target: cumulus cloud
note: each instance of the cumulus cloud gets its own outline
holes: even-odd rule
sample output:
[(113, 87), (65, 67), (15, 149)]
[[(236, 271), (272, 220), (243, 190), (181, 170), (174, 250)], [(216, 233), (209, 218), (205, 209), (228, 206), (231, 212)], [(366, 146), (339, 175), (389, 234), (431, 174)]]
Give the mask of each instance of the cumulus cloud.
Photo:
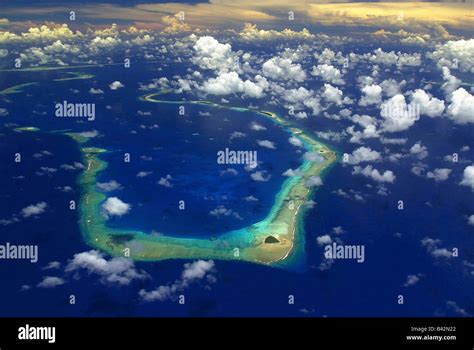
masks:
[(150, 302), (159, 301), (163, 301), (175, 298), (177, 293), (183, 291), (188, 288), (194, 283), (201, 281), (207, 282), (208, 284), (215, 283), (217, 279), (215, 275), (216, 271), (214, 260), (199, 260), (191, 263), (186, 263), (179, 279), (172, 283), (162, 285), (151, 291), (147, 291), (143, 289), (139, 290), (139, 295), (143, 301)]
[(313, 39), (315, 36), (309, 32), (305, 27), (300, 31), (294, 31), (290, 29), (285, 29), (281, 31), (273, 30), (268, 30), (258, 29), (256, 25), (249, 23), (245, 23), (242, 32), (240, 33), (240, 37), (245, 40), (253, 41), (254, 40), (274, 40), (283, 38), (294, 39)]
[(258, 145), (265, 148), (272, 149), (276, 149), (275, 143), (271, 141), (267, 140), (257, 140)]
[(439, 67), (445, 66), (451, 68), (457, 68), (464, 72), (469, 72), (474, 73), (474, 39), (465, 40), (449, 41), (445, 43), (437, 45), (435, 51), (427, 55), (435, 61)]
[(459, 88), (451, 94), (451, 103), (448, 107), (447, 112), (448, 116), (457, 124), (463, 124), (474, 123), (474, 96), (472, 95), (463, 88)]
[(238, 57), (232, 50), (230, 43), (222, 44), (217, 40), (211, 36), (203, 36), (198, 39), (193, 47), (195, 54), (192, 59), (193, 63), (204, 69), (216, 70), (224, 73), (230, 70), (235, 71), (240, 71)]
[(123, 188), (121, 185), (121, 184), (114, 180), (110, 180), (110, 181), (102, 183), (98, 182), (96, 185), (99, 190), (105, 192), (109, 192), (121, 189)]
[(222, 73), (215, 78), (211, 78), (205, 82), (202, 87), (202, 90), (206, 93), (214, 95), (226, 95), (238, 93), (242, 93), (247, 96), (254, 98), (259, 98), (263, 97), (265, 89), (268, 87), (268, 83), (266, 79), (258, 75), (255, 77), (256, 83), (249, 80), (243, 81), (236, 72), (230, 72)]
[(38, 282), (37, 287), (42, 288), (53, 288), (64, 284), (65, 282), (62, 278), (51, 276), (47, 276), (43, 278), (43, 279), (39, 284)]
[(423, 277), (423, 275), (422, 274), (419, 274), (415, 275), (408, 275), (407, 278), (406, 282), (404, 283), (404, 287), (409, 287), (414, 285), (418, 283), (419, 282), (421, 277)]
[(337, 105), (341, 105), (343, 101), (343, 92), (339, 89), (329, 84), (324, 84), (324, 90), (322, 94), (322, 97), (328, 102), (332, 102), (336, 104)]
[(322, 186), (323, 184), (323, 183), (322, 179), (318, 176), (311, 176), (304, 182), (305, 187), (309, 188), (313, 187)]
[(468, 224), (472, 226), (474, 226), (474, 214), (472, 215), (470, 215), (468, 219)]
[(253, 179), (252, 180), (259, 182), (265, 182), (269, 180), (271, 175), (266, 175), (265, 172), (261, 171), (258, 171), (253, 173), (249, 176)]
[(474, 192), (474, 166), (472, 165), (470, 166), (468, 166), (464, 169), (463, 174), (462, 181), (461, 179), (460, 185), (467, 186), (471, 188)]
[(136, 270), (133, 260), (121, 257), (114, 258), (107, 260), (101, 252), (92, 249), (91, 251), (79, 253), (74, 255), (73, 259), (69, 261), (65, 271), (69, 273), (78, 272), (83, 270), (90, 274), (95, 274), (100, 276), (100, 280), (103, 284), (122, 285), (129, 285), (134, 280), (143, 280), (149, 277), (144, 271)]
[(442, 242), (438, 239), (434, 239), (427, 237), (426, 237), (421, 240), (421, 245), (426, 248), (426, 250), (430, 253), (432, 257), (437, 258), (441, 258), (448, 259), (453, 257), (452, 252), (445, 248), (439, 246)]
[(378, 152), (368, 147), (359, 147), (350, 154), (348, 156), (347, 163), (352, 165), (356, 165), (362, 162), (370, 162), (377, 161), (381, 160), (381, 154)]
[(90, 88), (89, 93), (92, 94), (103, 94), (104, 92), (104, 91), (100, 89)]
[(384, 119), (382, 125), (382, 129), (387, 132), (395, 132), (407, 130), (419, 119), (419, 107), (413, 104), (407, 105), (404, 95), (397, 94), (381, 104), (381, 109), (380, 114)]
[(256, 131), (263, 131), (268, 129), (266, 127), (255, 122), (252, 122), (250, 125), (250, 129)]
[(437, 168), (432, 171), (427, 172), (426, 176), (430, 179), (434, 179), (436, 182), (440, 182), (444, 181), (448, 179), (450, 174), (452, 170), (447, 168)]
[(30, 205), (22, 209), (20, 213), (22, 217), (27, 218), (33, 216), (37, 216), (45, 212), (45, 211), (47, 207), (47, 203), (45, 202), (38, 202), (40, 203)]
[(158, 182), (159, 185), (170, 188), (173, 187), (173, 184), (169, 181), (172, 180), (172, 176), (169, 174), (164, 177), (161, 177), (159, 181)]
[(325, 64), (314, 66), (313, 65), (313, 69), (311, 73), (314, 76), (319, 76), (325, 81), (332, 84), (344, 84), (344, 82), (341, 75), (341, 71), (333, 66), (332, 65)]
[(427, 157), (429, 153), (427, 147), (421, 144), (423, 143), (419, 142), (415, 144), (410, 148), (410, 153), (420, 159), (423, 159)]
[(226, 208), (222, 205), (221, 205), (216, 208), (210, 211), (209, 214), (210, 215), (218, 218), (223, 216), (228, 217), (228, 216), (232, 216), (240, 220), (242, 220), (242, 217), (236, 212), (231, 209)]
[(375, 85), (368, 85), (364, 86), (361, 90), (363, 94), (359, 102), (359, 105), (364, 106), (373, 105), (373, 104), (377, 105), (381, 103), (382, 99), (382, 87), (374, 84)]
[(321, 246), (327, 245), (332, 243), (332, 241), (331, 237), (327, 234), (326, 235), (318, 236), (316, 240), (318, 245)]
[(297, 82), (303, 82), (306, 78), (306, 74), (302, 68), (300, 64), (294, 64), (291, 59), (278, 57), (273, 57), (265, 62), (262, 66), (262, 71), (265, 76), (277, 80), (293, 80)]
[(304, 145), (302, 141), (296, 137), (292, 136), (288, 139), (289, 143), (296, 147), (304, 147)]
[(124, 202), (119, 199), (120, 198), (114, 197), (110, 197), (102, 204), (103, 214), (107, 217), (114, 216), (118, 216), (118, 217), (122, 216), (126, 214), (130, 211), (131, 207), (131, 205)]
[(384, 183), (382, 182), (392, 183), (395, 181), (396, 177), (392, 171), (388, 170), (384, 171), (386, 172), (381, 173), (370, 165), (368, 165), (364, 168), (363, 168), (359, 166), (355, 166), (353, 169), (352, 174), (357, 175), (362, 175), (366, 177), (370, 178), (374, 181)]
[(124, 85), (119, 81), (115, 81), (113, 82), (109, 85), (110, 90), (111, 89), (112, 90), (116, 90), (124, 87)]
[(444, 101), (438, 99), (431, 96), (421, 89), (417, 89), (412, 95), (412, 104), (420, 106), (419, 107), (420, 114), (429, 116), (430, 117), (438, 117), (442, 115), (445, 108)]

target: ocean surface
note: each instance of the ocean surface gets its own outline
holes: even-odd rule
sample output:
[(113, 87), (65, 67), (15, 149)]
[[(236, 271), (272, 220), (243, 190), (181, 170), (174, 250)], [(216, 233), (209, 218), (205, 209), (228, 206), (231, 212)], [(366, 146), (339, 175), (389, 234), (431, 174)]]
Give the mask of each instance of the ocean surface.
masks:
[[(306, 268), (298, 272), (241, 262), (215, 261), (217, 281), (210, 286), (195, 284), (185, 291), (186, 305), (180, 305), (174, 301), (145, 303), (137, 296), (140, 289), (150, 290), (178, 279), (186, 261), (136, 262), (136, 268), (147, 272), (153, 278), (119, 287), (102, 284), (97, 275), (68, 276), (68, 283), (52, 289), (35, 288), (45, 275), (55, 276), (63, 272), (42, 269), (51, 261), (58, 261), (64, 267), (75, 254), (90, 250), (83, 240), (77, 224), (77, 212), (68, 209), (70, 199), (78, 201), (80, 192), (76, 182), (78, 171), (61, 170), (60, 165), (81, 162), (79, 145), (70, 138), (49, 132), (14, 132), (15, 126), (36, 126), (45, 131), (69, 129), (74, 132), (98, 131), (99, 135), (90, 139), (88, 145), (106, 148), (109, 152), (102, 156), (110, 165), (98, 178), (98, 182), (117, 181), (123, 188), (109, 193), (133, 205), (129, 214), (108, 221), (112, 226), (211, 239), (223, 232), (247, 226), (265, 217), (284, 179), (283, 172), (300, 164), (301, 156), (288, 141), (289, 135), (270, 121), (252, 114), (197, 106), (185, 105), (186, 116), (179, 116), (176, 105), (158, 105), (137, 100), (146, 91), (139, 91), (137, 81), (145, 81), (150, 71), (136, 67), (132, 73), (121, 76), (114, 67), (103, 67), (93, 79), (51, 83), (52, 79), (66, 77), (65, 71), (2, 74), (2, 88), (33, 81), (39, 84), (25, 88), (23, 93), (8, 95), (10, 116), (0, 120), (0, 219), (7, 219), (28, 205), (45, 201), (49, 209), (39, 217), (0, 227), (1, 242), (39, 245), (39, 261), (35, 264), (25, 261), (1, 261), (0, 316), (419, 316), (454, 315), (446, 305), (446, 300), (454, 300), (470, 314), (474, 314), (474, 280), (464, 261), (474, 262), (474, 238), (465, 218), (474, 212), (474, 206), (469, 189), (451, 181), (438, 184), (416, 176), (410, 172), (412, 161), (403, 159), (392, 167), (398, 179), (382, 197), (366, 178), (351, 175), (352, 167), (337, 164), (323, 177), (324, 184), (314, 195), (315, 205), (305, 217), (306, 245)], [(472, 128), (454, 127), (448, 120), (423, 118), (404, 135), (411, 146), (421, 138), (430, 151), (430, 167), (443, 167), (445, 155), (458, 151), (463, 145), (471, 145), (470, 150), (460, 154), (461, 159), (473, 159)], [(316, 237), (329, 233), (347, 244), (365, 245), (365, 262), (360, 264), (353, 260), (336, 261), (327, 269), (322, 269), (323, 248), (317, 244)], [(216, 153), (226, 147), (236, 150), (257, 150), (261, 168), (271, 178), (264, 182), (253, 181), (242, 165), (224, 167), (216, 163)], [(68, 102), (97, 102), (96, 120), (92, 122), (53, 117), (54, 105), (45, 101), (63, 102), (65, 95)], [(459, 257), (445, 261), (435, 260), (419, 242), (426, 237), (439, 238), (448, 248), (459, 247)], [(124, 89), (102, 95), (87, 94), (90, 87), (104, 88), (114, 80), (136, 87), (137, 95), (131, 94)], [(335, 121), (324, 118), (300, 121), (310, 131), (325, 131), (334, 126)], [(212, 217), (207, 213), (222, 205), (239, 215)], [(325, 141), (340, 153), (352, 151), (355, 145)], [(362, 193), (364, 201), (345, 198), (334, 193), (340, 189), (347, 193)], [(408, 274), (424, 276), (416, 286), (404, 287)], [(277, 145), (277, 150), (258, 147), (256, 139), (270, 140)], [(254, 121), (266, 127), (265, 131), (252, 131), (249, 126)], [(454, 174), (460, 174), (466, 163), (452, 164)], [(13, 162), (13, 153), (22, 153), (21, 167)], [(168, 177), (171, 187), (159, 185), (159, 179)], [(122, 162), (125, 151), (131, 154), (131, 163)], [(178, 211), (178, 201), (185, 200), (186, 210)], [(397, 210), (397, 200), (404, 200), (405, 210)], [(258, 202), (248, 202), (241, 199), (248, 196), (259, 198)], [(99, 67), (80, 70), (94, 75)], [(334, 227), (342, 227), (343, 234), (332, 234)], [(69, 305), (70, 294), (76, 296), (76, 305)], [(396, 303), (399, 294), (404, 295), (404, 305)], [(227, 168), (233, 168), (237, 173), (220, 174)], [(42, 167), (59, 169), (49, 175)], [(71, 186), (71, 192), (60, 191), (61, 186)], [(244, 137), (230, 137), (234, 132), (245, 133)], [(46, 150), (53, 155), (32, 156)], [(149, 172), (146, 177), (136, 177), (140, 171)], [(289, 295), (294, 296), (294, 304), (288, 304)], [(240, 101), (229, 99), (233, 105)], [(286, 112), (273, 108), (278, 114)]]

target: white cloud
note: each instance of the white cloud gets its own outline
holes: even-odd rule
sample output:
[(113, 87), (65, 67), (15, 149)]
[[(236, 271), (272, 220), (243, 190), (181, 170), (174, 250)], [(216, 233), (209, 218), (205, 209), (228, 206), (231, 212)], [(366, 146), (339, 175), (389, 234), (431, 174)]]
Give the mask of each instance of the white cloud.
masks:
[(253, 179), (252, 180), (259, 182), (265, 182), (269, 180), (271, 175), (266, 176), (266, 174), (262, 171), (258, 171), (253, 173), (249, 176)]
[(318, 236), (316, 240), (318, 245), (321, 246), (327, 245), (332, 243), (332, 240), (330, 236), (326, 234), (327, 235)]
[(409, 275), (407, 276), (407, 280), (404, 285), (406, 287), (412, 286), (416, 284), (420, 281), (420, 277), (422, 277), (422, 275), (420, 274), (416, 275)]
[(382, 125), (382, 129), (387, 132), (394, 132), (403, 131), (409, 129), (419, 118), (419, 110), (417, 110), (416, 105), (412, 104), (408, 105), (405, 100), (404, 96), (400, 94), (397, 94), (381, 104), (381, 109), (380, 114), (384, 119)]
[(272, 149), (276, 149), (275, 143), (271, 141), (267, 140), (257, 140), (258, 145), (265, 148)]
[(359, 166), (355, 166), (353, 170), (352, 174), (358, 175), (362, 175), (366, 177), (368, 177), (377, 182), (385, 182), (392, 183), (395, 181), (396, 177), (392, 171), (388, 170), (384, 171), (386, 172), (381, 173), (370, 165), (368, 165), (364, 168), (363, 168)]
[(468, 224), (472, 226), (474, 226), (474, 214), (472, 215), (470, 215), (468, 219)]
[(42, 288), (53, 288), (64, 284), (65, 282), (64, 280), (58, 277), (51, 276), (47, 276), (43, 278), (43, 279), (39, 284), (38, 282), (37, 287)]
[(100, 89), (90, 88), (89, 93), (92, 94), (103, 94), (104, 92), (104, 91)]
[(169, 181), (172, 180), (172, 176), (168, 174), (166, 177), (161, 177), (159, 181), (158, 182), (159, 185), (170, 188), (173, 187), (172, 183)]
[(265, 62), (262, 66), (262, 71), (265, 76), (277, 80), (293, 80), (297, 82), (303, 82), (306, 78), (306, 74), (303, 70), (300, 64), (294, 64), (291, 59), (277, 57), (273, 57)]
[(455, 123), (460, 124), (474, 123), (474, 96), (472, 95), (463, 88), (459, 88), (451, 94), (451, 103), (448, 107), (447, 111), (448, 115)]
[(426, 146), (423, 146), (421, 142), (419, 142), (415, 144), (410, 148), (410, 153), (420, 159), (423, 159), (427, 157), (429, 153)]
[(273, 30), (268, 30), (258, 29), (256, 25), (249, 23), (245, 23), (244, 27), (240, 35), (242, 39), (249, 40), (274, 40), (283, 38), (296, 39), (313, 39), (315, 36), (312, 34), (305, 28), (298, 32), (290, 29), (285, 29), (281, 31)]
[(452, 252), (445, 248), (440, 248), (439, 246), (442, 242), (438, 239), (434, 239), (427, 237), (425, 237), (425, 238), (421, 240), (421, 245), (426, 248), (427, 251), (435, 258), (443, 258), (448, 259), (453, 257)]
[(32, 205), (30, 205), (26, 207), (21, 210), (21, 215), (25, 218), (26, 218), (39, 215), (45, 212), (47, 205), (45, 202), (39, 202), (39, 203)]
[(437, 45), (435, 51), (428, 55), (431, 58), (436, 61), (439, 67), (446, 66), (450, 68), (459, 68), (461, 71), (474, 73), (474, 39), (465, 40), (449, 41), (445, 43)]
[(171, 299), (175, 297), (177, 293), (186, 289), (193, 283), (204, 280), (210, 283), (214, 283), (216, 280), (215, 274), (216, 270), (214, 261), (210, 260), (209, 261), (199, 260), (194, 262), (185, 264), (180, 278), (173, 283), (161, 286), (149, 292), (143, 289), (138, 292), (143, 301), (149, 302), (158, 301), (163, 301)]
[(382, 87), (378, 85), (366, 85), (360, 90), (363, 92), (363, 96), (361, 98), (359, 102), (359, 105), (363, 106), (374, 105), (372, 104), (378, 105), (382, 100)]
[(116, 90), (120, 88), (122, 88), (125, 86), (119, 81), (116, 81), (112, 82), (109, 86), (110, 89), (112, 90)]
[(342, 102), (343, 92), (339, 89), (329, 84), (324, 84), (324, 90), (322, 94), (322, 97), (328, 102), (332, 102), (338, 105), (342, 104)]
[(223, 205), (221, 205), (216, 208), (210, 211), (209, 214), (209, 215), (214, 216), (218, 218), (222, 216), (227, 216), (225, 217), (232, 216), (240, 220), (242, 220), (242, 217), (236, 212), (230, 209), (225, 208)]
[(146, 177), (149, 176), (154, 172), (151, 171), (142, 171), (138, 172), (136, 176), (140, 178)]
[(114, 180), (110, 180), (110, 181), (102, 183), (98, 182), (96, 185), (99, 190), (105, 192), (109, 192), (121, 189), (123, 188), (121, 185), (121, 184)]
[(461, 182), (459, 183), (464, 186), (469, 186), (474, 192), (474, 166), (472, 165), (466, 167), (463, 172), (463, 177)]
[(130, 211), (131, 207), (130, 205), (120, 200), (119, 198), (115, 197), (109, 197), (102, 205), (103, 212), (106, 217), (113, 216), (122, 216), (126, 214)]
[(442, 88), (447, 96), (449, 100), (450, 98), (450, 94), (458, 88), (461, 84), (462, 83), (460, 79), (459, 79), (453, 75), (451, 73), (450, 69), (446, 67), (442, 67), (442, 76), (445, 82), (443, 83)]
[(444, 181), (448, 179), (450, 174), (452, 170), (447, 168), (437, 168), (432, 171), (427, 172), (426, 176), (430, 179), (434, 179), (437, 183), (438, 182)]
[(253, 122), (250, 124), (250, 128), (255, 131), (262, 131), (267, 130), (267, 128), (255, 122)]
[(323, 183), (322, 179), (318, 176), (311, 176), (304, 182), (305, 187), (309, 188), (318, 186), (322, 186), (323, 184)]
[(289, 176), (287, 177), (296, 176), (303, 176), (304, 174), (304, 172), (298, 169), (295, 170), (290, 168), (291, 169), (288, 169), (281, 174), (284, 176)]
[(193, 47), (195, 52), (192, 62), (204, 69), (216, 70), (222, 73), (227, 72), (230, 70), (235, 71), (240, 71), (238, 57), (232, 50), (230, 43), (222, 44), (214, 38), (210, 36), (203, 36), (198, 39)]
[(371, 162), (381, 160), (381, 156), (380, 153), (368, 147), (359, 147), (351, 153), (348, 157), (347, 163), (352, 165), (356, 165), (362, 162)]
[(296, 147), (304, 147), (304, 145), (302, 141), (296, 137), (292, 136), (288, 139), (289, 143)]
[(331, 65), (325, 64), (321, 64), (317, 66), (313, 66), (313, 69), (311, 73), (314, 76), (319, 76), (325, 81), (329, 83), (335, 84), (337, 85), (344, 84), (344, 82), (341, 76), (341, 74), (340, 70)]
[(444, 101), (443, 101), (431, 96), (421, 89), (417, 89), (412, 95), (412, 104), (419, 105), (420, 114), (426, 115), (430, 117), (440, 117), (443, 113), (445, 108)]
[(121, 257), (109, 259), (108, 261), (101, 252), (92, 249), (91, 251), (75, 254), (72, 260), (70, 260), (65, 270), (67, 272), (76, 272), (81, 270), (85, 270), (90, 274), (98, 274), (101, 278), (101, 282), (105, 284), (128, 285), (134, 280), (143, 280), (149, 277), (144, 271), (140, 271), (135, 268), (133, 260)]
[(256, 83), (249, 80), (243, 81), (236, 72), (230, 72), (222, 73), (215, 78), (211, 78), (205, 82), (202, 87), (202, 90), (206, 93), (214, 95), (225, 95), (238, 93), (242, 93), (247, 96), (254, 98), (259, 98), (263, 97), (263, 94), (268, 85), (268, 83), (266, 79), (258, 75), (255, 77)]

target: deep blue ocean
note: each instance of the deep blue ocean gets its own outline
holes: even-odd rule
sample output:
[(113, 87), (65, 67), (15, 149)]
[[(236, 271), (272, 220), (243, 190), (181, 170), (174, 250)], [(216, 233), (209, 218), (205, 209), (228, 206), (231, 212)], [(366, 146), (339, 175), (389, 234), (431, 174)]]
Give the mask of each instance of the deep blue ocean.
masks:
[[(287, 168), (297, 168), (301, 156), (288, 141), (289, 135), (271, 122), (252, 113), (185, 105), (186, 116), (179, 116), (176, 105), (151, 104), (137, 99), (146, 92), (138, 90), (137, 81), (148, 81), (150, 72), (137, 65), (130, 74), (121, 75), (115, 67), (103, 67), (94, 79), (50, 83), (51, 79), (65, 77), (65, 71), (1, 74), (1, 88), (36, 80), (38, 85), (27, 87), (23, 93), (3, 96), (7, 103), (10, 116), (0, 119), (0, 219), (10, 217), (28, 205), (44, 201), (49, 206), (42, 216), (0, 227), (0, 242), (39, 245), (39, 261), (35, 264), (25, 261), (3, 261), (0, 265), (0, 316), (419, 316), (454, 315), (446, 305), (446, 300), (453, 300), (470, 314), (474, 314), (474, 279), (465, 262), (474, 262), (474, 238), (472, 228), (466, 225), (466, 218), (474, 212), (471, 190), (454, 180), (438, 184), (416, 176), (410, 172), (413, 160), (403, 159), (398, 163), (383, 163), (396, 173), (397, 179), (386, 196), (376, 195), (377, 189), (367, 178), (350, 175), (352, 167), (336, 164), (323, 179), (324, 185), (314, 194), (315, 206), (305, 218), (307, 269), (297, 272), (240, 262), (216, 261), (217, 281), (209, 289), (198, 283), (185, 291), (187, 298), (185, 306), (172, 301), (145, 303), (138, 298), (138, 291), (143, 288), (149, 290), (178, 278), (186, 261), (181, 260), (144, 263), (136, 263), (136, 267), (147, 272), (153, 278), (120, 287), (101, 284), (96, 275), (69, 276), (67, 284), (51, 289), (35, 288), (44, 275), (61, 276), (61, 271), (41, 269), (52, 261), (59, 261), (64, 267), (74, 254), (90, 250), (79, 233), (77, 212), (68, 209), (70, 199), (78, 201), (80, 190), (76, 183), (78, 171), (62, 170), (60, 164), (72, 164), (81, 160), (79, 146), (70, 138), (56, 134), (12, 131), (17, 126), (37, 126), (45, 131), (69, 129), (75, 132), (98, 130), (99, 135), (91, 139), (89, 145), (107, 148), (110, 152), (102, 156), (110, 165), (98, 178), (99, 182), (118, 181), (123, 187), (112, 193), (133, 206), (129, 214), (109, 221), (111, 226), (208, 238), (216, 237), (219, 233), (247, 226), (265, 217), (285, 177), (281, 175)], [(420, 140), (429, 150), (430, 168), (446, 166), (444, 157), (469, 144), (471, 150), (459, 154), (462, 160), (474, 159), (473, 127), (454, 126), (450, 121), (437, 118), (423, 118), (404, 135), (409, 141), (399, 149), (405, 149)], [(316, 243), (316, 237), (332, 232), (334, 227), (342, 227), (344, 233), (338, 236), (344, 244), (365, 244), (365, 262), (337, 261), (327, 270), (318, 269), (323, 257), (323, 248)], [(216, 164), (216, 152), (224, 147), (239, 150), (258, 150), (259, 169), (272, 176), (265, 182), (254, 182), (242, 165), (232, 166), (238, 174), (219, 174), (226, 167)], [(96, 120), (92, 122), (53, 117), (53, 101), (61, 102), (65, 97), (70, 102), (96, 102)], [(459, 247), (459, 257), (446, 260), (435, 260), (419, 242), (425, 237), (441, 239), (443, 247)], [(338, 122), (324, 118), (299, 121), (307, 130), (324, 131), (334, 129)], [(90, 86), (106, 90), (113, 80), (120, 80), (126, 88), (102, 95), (88, 94)], [(233, 216), (211, 217), (207, 213), (222, 205), (239, 214), (240, 219)], [(352, 151), (356, 145), (325, 141), (341, 154)], [(348, 193), (364, 193), (364, 202), (335, 195), (339, 188)], [(413, 287), (403, 287), (408, 275), (422, 274), (421, 281)], [(277, 150), (258, 148), (257, 139), (272, 140), (277, 146)], [(459, 179), (466, 163), (451, 164), (454, 179)], [(265, 131), (254, 132), (248, 127), (254, 121), (266, 127)], [(52, 174), (38, 175), (41, 166), (59, 169)], [(172, 187), (160, 186), (157, 181), (168, 176)], [(367, 142), (367, 146), (383, 151), (379, 141)], [(21, 165), (13, 163), (13, 153), (22, 153)], [(131, 163), (122, 163), (123, 156), (127, 152), (132, 156)], [(186, 210), (178, 211), (178, 201), (185, 199)], [(397, 202), (404, 199), (406, 209), (397, 211)], [(36, 158), (32, 155), (46, 150), (52, 154)], [(76, 305), (69, 305), (69, 295), (76, 295)], [(242, 201), (247, 196), (257, 197), (259, 202)], [(405, 304), (397, 304), (398, 294), (404, 295)], [(82, 70), (92, 74), (98, 73), (98, 67)], [(245, 133), (246, 137), (229, 137), (234, 132)], [(295, 295), (295, 304), (288, 304), (288, 295)], [(61, 192), (61, 186), (71, 186), (71, 192)], [(146, 177), (136, 177), (140, 171), (149, 172)], [(237, 104), (239, 99), (230, 99), (230, 104)], [(284, 114), (284, 110), (265, 108)], [(23, 285), (32, 287), (21, 291)]]

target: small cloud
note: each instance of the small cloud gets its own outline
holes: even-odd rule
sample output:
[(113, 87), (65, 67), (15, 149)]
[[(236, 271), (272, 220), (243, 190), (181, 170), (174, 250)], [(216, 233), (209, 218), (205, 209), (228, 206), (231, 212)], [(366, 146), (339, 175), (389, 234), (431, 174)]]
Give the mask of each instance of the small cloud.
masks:
[(59, 269), (61, 267), (61, 263), (57, 261), (52, 261), (47, 264), (47, 265), (42, 268), (44, 270), (55, 269)]
[(99, 183), (99, 181), (96, 185), (99, 190), (105, 192), (109, 192), (122, 189), (123, 188), (121, 185), (121, 184), (114, 180), (110, 180), (110, 181), (102, 183)]
[(116, 90), (124, 87), (124, 85), (119, 81), (115, 81), (113, 82), (109, 85), (110, 90), (111, 89), (112, 90)]
[(172, 176), (168, 174), (166, 177), (161, 177), (159, 181), (158, 182), (159, 185), (170, 188), (173, 187), (172, 183), (169, 181), (172, 180)]
[(38, 288), (53, 288), (64, 284), (65, 282), (64, 280), (58, 277), (50, 276), (45, 276), (42, 281), (39, 283), (37, 285)]
[(32, 205), (30, 205), (26, 207), (21, 210), (21, 215), (25, 218), (27, 218), (32, 216), (36, 216), (42, 214), (46, 210), (47, 206), (48, 205), (44, 202), (39, 202), (39, 203)]
[(210, 215), (218, 218), (222, 216), (227, 216), (225, 217), (232, 216), (240, 220), (242, 220), (242, 217), (236, 212), (230, 209), (225, 208), (223, 205), (221, 205), (209, 212)]
[[(250, 195), (243, 198), (243, 199), (248, 202), (255, 202), (259, 201), (258, 198), (257, 198), (252, 195)], [(474, 224), (474, 215), (472, 216), (473, 218), (473, 226)]]
[(460, 181), (460, 185), (471, 187), (471, 188), (474, 192), (474, 166), (472, 165), (466, 167), (463, 172), (463, 177), (461, 183)]
[(304, 146), (303, 142), (299, 139), (293, 136), (291, 137), (290, 137), (288, 141), (289, 141), (289, 143), (296, 147), (302, 147), (300, 148), (304, 147)]
[(120, 200), (119, 198), (115, 197), (110, 197), (102, 204), (103, 214), (107, 217), (114, 216), (118, 216), (118, 217), (122, 216), (126, 214), (130, 211), (131, 207), (130, 205)]
[(326, 235), (319, 236), (316, 240), (318, 245), (321, 246), (327, 245), (332, 243), (333, 242), (330, 236), (326, 234)]
[(423, 277), (423, 275), (422, 274), (418, 274), (416, 275), (409, 275), (408, 274), (407, 279), (403, 286), (406, 287), (408, 287), (413, 286), (419, 282), (421, 277)]
[(215, 275), (216, 271), (214, 260), (199, 260), (194, 262), (185, 264), (180, 278), (173, 283), (162, 285), (151, 291), (147, 291), (143, 289), (139, 291), (139, 295), (144, 302), (164, 301), (175, 298), (177, 293), (189, 288), (192, 284), (201, 281), (206, 281), (208, 284), (215, 283), (217, 279)]
[(276, 149), (275, 143), (271, 141), (267, 140), (258, 140), (257, 142), (259, 146), (270, 149)]
[(152, 174), (154, 172), (150, 171), (140, 171), (136, 176), (140, 178), (146, 177)]
[(100, 89), (90, 88), (89, 93), (92, 94), (103, 94), (104, 92), (104, 91)]
[(269, 180), (271, 176), (272, 175), (268, 175), (268, 176), (262, 171), (258, 171), (253, 173), (249, 176), (253, 179), (252, 180), (259, 182), (265, 182)]
[(122, 257), (118, 257), (107, 260), (101, 252), (94, 250), (85, 252), (75, 254), (72, 260), (70, 260), (65, 270), (67, 273), (77, 272), (84, 270), (91, 274), (99, 275), (101, 283), (121, 286), (128, 285), (135, 280), (143, 280), (149, 278), (145, 271), (136, 270), (133, 260)]

